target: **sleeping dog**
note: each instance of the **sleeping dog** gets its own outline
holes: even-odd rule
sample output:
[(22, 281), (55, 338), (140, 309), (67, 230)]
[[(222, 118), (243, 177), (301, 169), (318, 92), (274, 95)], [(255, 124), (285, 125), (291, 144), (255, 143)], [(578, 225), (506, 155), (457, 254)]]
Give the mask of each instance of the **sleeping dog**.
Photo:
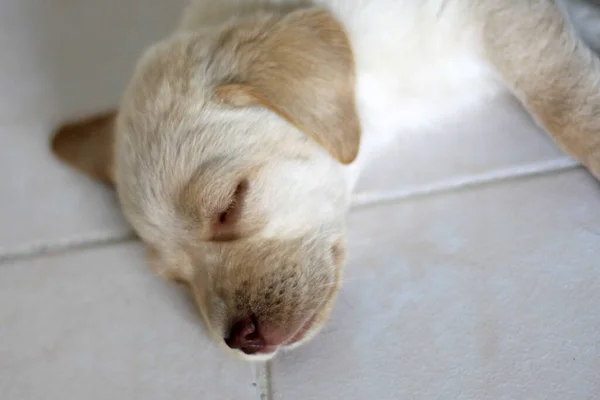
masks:
[(345, 233), (350, 193), (365, 162), (406, 130), (425, 124), (437, 123), (500, 91), (510, 91), (564, 151), (577, 159), (594, 175), (600, 178), (600, 62), (575, 32), (562, 7), (553, 0), (196, 0), (189, 6), (176, 32), (144, 52), (117, 111), (62, 126), (53, 138), (52, 149), (61, 158), (86, 174), (115, 186), (124, 214), (148, 249), (149, 263), (158, 276), (187, 283), (216, 344), (245, 359), (270, 359), (278, 350), (292, 348), (308, 341), (325, 324), (340, 286), (346, 251)]

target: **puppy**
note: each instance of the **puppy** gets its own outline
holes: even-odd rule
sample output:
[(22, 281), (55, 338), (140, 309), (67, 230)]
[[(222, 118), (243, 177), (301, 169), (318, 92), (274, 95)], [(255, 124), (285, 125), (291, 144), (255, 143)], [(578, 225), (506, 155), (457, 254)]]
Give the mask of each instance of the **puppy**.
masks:
[(554, 0), (329, 0), (299, 1), (193, 1), (175, 33), (149, 49), (140, 60), (117, 112), (62, 126), (51, 141), (57, 156), (89, 175), (116, 187), (124, 215), (148, 248), (150, 264), (158, 275), (188, 284), (215, 343), (235, 355), (251, 360), (271, 358), (280, 349), (290, 349), (309, 340), (324, 325), (339, 289), (346, 255), (345, 234), (349, 197), (361, 167), (373, 155), (407, 128), (444, 121), (445, 116), (467, 109), (469, 104), (502, 90), (510, 90), (563, 150), (577, 159), (600, 178), (600, 63), (575, 32)]

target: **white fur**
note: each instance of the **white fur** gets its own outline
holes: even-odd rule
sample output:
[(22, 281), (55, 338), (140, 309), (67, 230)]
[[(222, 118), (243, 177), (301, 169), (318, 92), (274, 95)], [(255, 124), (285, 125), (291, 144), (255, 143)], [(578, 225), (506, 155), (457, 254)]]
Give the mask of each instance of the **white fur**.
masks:
[(478, 37), (469, 21), (468, 2), (460, 1), (428, 0), (424, 1), (386, 0), (363, 1), (359, 0), (322, 0), (317, 2), (329, 8), (345, 26), (352, 43), (357, 70), (357, 105), (363, 129), (361, 148), (357, 166), (347, 167), (350, 190), (358, 178), (357, 172), (370, 157), (403, 132), (441, 122), (444, 117), (462, 110), (470, 104), (494, 93), (501, 87), (489, 68), (480, 58)]

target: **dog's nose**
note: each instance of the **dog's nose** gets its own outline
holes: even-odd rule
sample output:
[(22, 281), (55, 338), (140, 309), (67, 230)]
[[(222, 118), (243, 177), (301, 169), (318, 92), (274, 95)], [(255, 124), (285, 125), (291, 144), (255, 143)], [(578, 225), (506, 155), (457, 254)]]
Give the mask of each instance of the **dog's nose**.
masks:
[(225, 342), (231, 349), (238, 349), (247, 354), (253, 354), (261, 352), (266, 346), (266, 342), (259, 329), (257, 318), (253, 314), (234, 323), (230, 329), (228, 337), (225, 338)]

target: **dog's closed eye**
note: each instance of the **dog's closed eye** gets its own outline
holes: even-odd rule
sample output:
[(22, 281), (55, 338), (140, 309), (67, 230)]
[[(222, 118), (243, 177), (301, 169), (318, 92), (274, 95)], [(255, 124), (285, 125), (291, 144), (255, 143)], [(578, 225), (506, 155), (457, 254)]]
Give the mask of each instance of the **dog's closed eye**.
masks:
[(248, 180), (242, 179), (237, 185), (233, 193), (229, 198), (225, 207), (223, 208), (216, 214), (212, 223), (213, 241), (230, 241), (239, 238), (239, 233), (236, 232), (236, 225), (240, 220), (248, 187)]

